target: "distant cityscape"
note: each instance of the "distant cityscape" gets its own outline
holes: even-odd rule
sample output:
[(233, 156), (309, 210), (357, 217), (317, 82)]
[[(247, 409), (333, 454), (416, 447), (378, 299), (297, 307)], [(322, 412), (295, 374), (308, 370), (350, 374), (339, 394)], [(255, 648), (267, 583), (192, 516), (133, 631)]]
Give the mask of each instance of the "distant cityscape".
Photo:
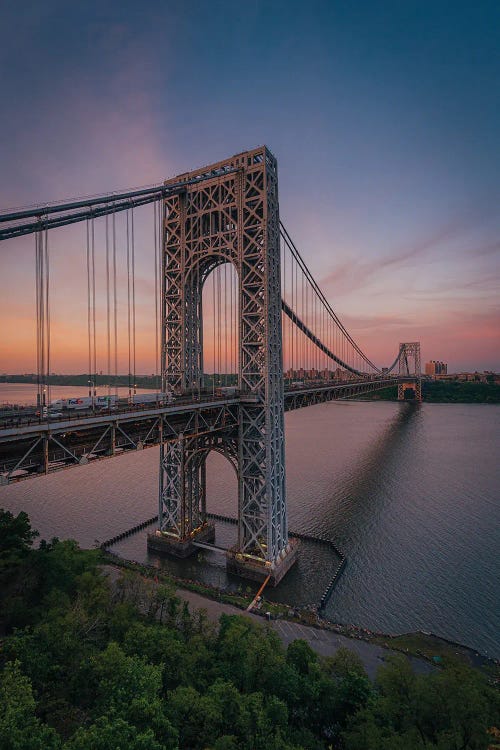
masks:
[[(126, 374), (109, 376), (101, 371), (90, 378), (88, 374), (65, 374), (52, 372), (47, 379), (48, 384), (55, 385), (103, 386), (108, 385), (111, 379), (115, 385), (145, 388), (159, 388), (161, 380), (157, 374), (145, 375), (130, 375)], [(448, 364), (438, 360), (429, 360), (424, 367), (424, 376), (429, 379), (451, 381), (492, 383), (500, 384), (500, 373), (487, 370), (481, 371), (448, 373)], [(283, 372), (284, 380), (288, 382), (298, 381), (325, 380), (345, 381), (352, 378), (352, 373), (339, 367), (335, 369), (299, 368), (295, 369), (291, 368)], [(0, 373), (0, 383), (26, 383), (37, 384), (38, 376), (34, 373), (12, 374)], [(236, 384), (237, 378), (236, 373), (204, 373), (205, 386), (211, 386), (214, 379), (216, 383), (220, 381), (228, 385)], [(387, 368), (382, 368), (382, 374), (388, 372)]]
[(437, 380), (444, 380), (468, 382), (479, 382), (500, 384), (500, 373), (486, 370), (482, 372), (476, 371), (472, 372), (448, 373), (448, 364), (438, 360), (431, 360), (425, 364), (425, 375)]

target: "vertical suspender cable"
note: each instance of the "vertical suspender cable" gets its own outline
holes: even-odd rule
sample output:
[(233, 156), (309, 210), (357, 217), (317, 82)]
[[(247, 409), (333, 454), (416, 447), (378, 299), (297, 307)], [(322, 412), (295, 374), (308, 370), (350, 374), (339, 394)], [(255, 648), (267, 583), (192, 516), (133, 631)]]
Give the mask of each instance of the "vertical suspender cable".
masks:
[[(307, 280), (305, 282), (305, 290), (306, 312), (306, 324), (309, 329), (311, 329), (311, 323), (309, 317), (309, 284)], [(308, 376), (310, 380), (311, 374), (311, 342), (308, 336), (306, 338), (307, 354), (307, 369), (309, 373)]]
[(224, 271), (224, 339), (224, 361), (225, 381), (226, 387), (229, 383), (228, 378), (228, 345), (228, 340), (227, 321), (228, 323), (227, 308), (228, 301), (227, 298), (227, 263), (224, 263), (223, 267)]
[[(302, 358), (301, 367), (303, 371), (303, 376), (305, 379), (306, 360), (306, 356), (307, 340), (304, 334), (302, 332)], [(301, 316), (302, 320), (305, 320), (305, 276), (302, 271), (301, 288), (302, 305), (301, 308)]]
[(217, 266), (213, 273), (214, 273), (215, 292), (214, 293), (214, 307), (215, 325), (214, 329), (215, 343), (215, 371), (217, 374), (215, 381), (216, 388), (219, 384), (220, 378), (220, 367), (219, 344), (220, 326), (219, 307), (218, 303), (220, 298), (219, 285), (219, 267)]
[[(304, 295), (305, 303), (304, 316), (303, 320), (306, 326), (310, 329), (310, 323), (308, 319), (308, 283), (306, 279), (304, 279)], [(310, 339), (303, 333), (305, 344), (305, 368), (308, 372), (310, 369)]]
[(97, 381), (96, 340), (96, 289), (95, 266), (95, 234), (94, 219), (92, 215), (91, 220), (91, 250), (92, 272), (92, 303), (93, 325), (93, 398), (92, 405), (95, 406), (95, 401)]
[[(295, 378), (294, 372), (295, 358), (295, 327), (293, 322), (290, 327), (291, 353), (291, 379), (294, 380)], [(295, 295), (295, 275), (294, 260), (292, 255), (291, 257), (291, 305), (293, 310), (297, 309), (296, 308)]]
[[(312, 290), (313, 308), (313, 314), (314, 332), (317, 337), (320, 338), (321, 333), (320, 329), (318, 325), (318, 318), (317, 297), (314, 289)], [(314, 349), (315, 355), (315, 362), (316, 378), (320, 377), (319, 376), (320, 369), (320, 352), (319, 348), (315, 345)]]
[[(309, 322), (308, 327), (315, 335), (316, 333), (314, 317), (314, 296), (312, 288), (308, 281), (309, 293)], [(315, 379), (316, 351), (316, 347), (314, 342), (310, 342), (311, 360), (311, 375), (313, 379)]]
[(230, 347), (229, 355), (230, 359), (230, 374), (231, 372), (230, 383), (232, 386), (233, 382), (233, 369), (234, 361), (233, 340), (234, 336), (233, 331), (234, 318), (233, 303), (233, 268), (231, 263), (229, 271), (230, 293), (230, 297), (229, 301), (230, 307), (230, 331), (229, 335)]
[(136, 316), (135, 293), (135, 244), (134, 221), (134, 208), (132, 205), (131, 210), (131, 256), (132, 278), (132, 353), (133, 375), (133, 383), (134, 395), (136, 392)]
[(212, 385), (212, 389), (213, 395), (215, 395), (216, 363), (216, 282), (215, 275), (216, 271), (214, 269), (212, 272), (212, 301), (213, 323), (213, 364)]
[(126, 244), (127, 266), (127, 325), (128, 347), (128, 398), (130, 404), (132, 400), (131, 385), (131, 300), (130, 277), (130, 239), (129, 216), (129, 208), (126, 211)]
[[(294, 378), (293, 369), (294, 371), (294, 353), (295, 327), (291, 320), (290, 323), (290, 338), (291, 360), (291, 380), (295, 379)], [(290, 265), (291, 275), (291, 297), (292, 309), (296, 310), (295, 309), (294, 284), (294, 260), (292, 255), (290, 259), (291, 261)]]
[(155, 391), (157, 395), (159, 390), (158, 375), (158, 358), (159, 352), (158, 307), (159, 303), (158, 296), (158, 236), (157, 209), (158, 211), (157, 201), (153, 201), (153, 215), (154, 237), (154, 285), (155, 307)]
[(115, 212), (112, 213), (112, 233), (113, 255), (113, 305), (114, 311), (113, 315), (114, 323), (114, 378), (115, 396), (118, 397), (118, 332), (117, 311), (118, 307), (117, 294), (117, 275), (116, 252), (116, 229)]
[[(308, 282), (308, 298), (309, 302), (308, 317), (308, 328), (315, 333), (314, 324), (313, 292), (311, 287)], [(313, 380), (315, 377), (315, 344), (308, 338), (309, 342), (310, 356), (310, 376)]]
[(50, 305), (50, 270), (49, 255), (48, 234), (48, 230), (46, 226), (45, 231), (45, 260), (46, 282), (45, 302), (46, 322), (46, 339), (47, 355), (46, 359), (47, 379), (47, 406), (50, 406), (51, 400), (50, 371), (51, 347)]
[(92, 348), (91, 325), (91, 272), (90, 249), (90, 231), (89, 220), (87, 217), (86, 224), (86, 254), (87, 276), (87, 315), (88, 351), (88, 382), (89, 390), (88, 394), (90, 399), (92, 393), (91, 389), (92, 377)]
[[(287, 332), (286, 315), (281, 312), (281, 333), (282, 343), (281, 345), (283, 353), (283, 379), (286, 384), (286, 358), (288, 354), (287, 349)], [(286, 292), (286, 249), (280, 234), (280, 251), (282, 259), (281, 263), (282, 275), (282, 281), (283, 287), (281, 291), (281, 297), (285, 300), (287, 299)]]
[(40, 279), (40, 318), (41, 352), (41, 360), (40, 364), (41, 372), (41, 382), (42, 390), (41, 394), (42, 402), (41, 400), (42, 406), (45, 406), (45, 340), (44, 336), (45, 332), (44, 307), (44, 274), (43, 251), (43, 230), (41, 230), (40, 235), (39, 257)]
[(40, 234), (38, 230), (35, 234), (35, 282), (36, 304), (36, 355), (37, 377), (37, 406), (40, 411), (41, 405), (41, 369), (40, 365), (41, 361), (40, 318), (40, 279), (39, 256)]
[(108, 389), (108, 407), (111, 406), (111, 333), (110, 327), (111, 323), (110, 310), (110, 268), (109, 245), (109, 226), (108, 215), (105, 216), (105, 243), (106, 265), (106, 307), (107, 351), (107, 367)]
[(164, 263), (164, 249), (165, 215), (166, 209), (164, 201), (160, 199), (158, 214), (158, 219), (159, 245), (158, 250), (159, 256), (158, 265), (160, 277), (159, 290), (160, 295), (159, 316), (159, 323), (161, 328), (160, 335), (160, 346), (158, 367), (161, 385), (161, 391), (165, 393), (169, 386), (166, 380), (166, 376), (164, 372), (165, 341), (166, 337), (166, 333), (164, 321), (165, 309), (165, 289), (166, 283)]
[(234, 291), (233, 297), (234, 301), (234, 355), (236, 379), (236, 385), (239, 381), (239, 356), (240, 332), (240, 312), (239, 308), (240, 302), (239, 275), (236, 271), (233, 275)]
[[(295, 260), (292, 255), (292, 306), (293, 310), (296, 310), (297, 304), (296, 281), (297, 270), (297, 266)], [(297, 330), (296, 326), (292, 324), (292, 378), (296, 379), (295, 371), (296, 359), (296, 348)]]
[(222, 342), (221, 338), (222, 334), (221, 315), (221, 268), (220, 264), (217, 268), (217, 298), (218, 320), (217, 330), (218, 334), (218, 340), (217, 344), (218, 354), (218, 385), (220, 386), (222, 383), (222, 379), (221, 375), (222, 371)]

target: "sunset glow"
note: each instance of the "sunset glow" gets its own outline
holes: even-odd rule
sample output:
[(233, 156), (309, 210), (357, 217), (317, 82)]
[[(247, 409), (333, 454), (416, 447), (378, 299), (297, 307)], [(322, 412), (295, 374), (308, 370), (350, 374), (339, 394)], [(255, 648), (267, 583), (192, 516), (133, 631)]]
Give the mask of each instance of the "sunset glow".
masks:
[[(241, 8), (241, 39), (223, 33), (224, 3), (217, 7), (196, 3), (197, 24), (191, 24), (188, 9), (158, 8), (156, 14), (140, 14), (126, 2), (119, 19), (100, 5), (64, 8), (50, 1), (15, 20), (17, 32), (4, 38), (1, 53), (5, 98), (12, 102), (2, 117), (0, 205), (4, 208), (154, 183), (265, 141), (279, 160), (280, 214), (331, 304), (362, 348), (380, 367), (393, 359), (399, 341), (420, 340), (424, 359), (438, 358), (449, 362), (450, 371), (500, 369), (500, 244), (498, 143), (498, 62), (492, 33), (479, 12), (455, 8), (455, 23), (450, 29), (444, 9), (419, 20), (420, 34), (414, 34), (412, 12), (397, 2), (351, 8), (320, 2), (313, 11), (298, 3), (268, 7), (258, 3)], [(87, 323), (84, 227), (67, 227), (51, 232), (51, 369), (56, 372), (85, 372), (87, 367), (86, 338)], [(34, 239), (30, 237), (2, 242), (0, 314), (2, 321), (0, 372), (35, 371), (34, 278)], [(137, 372), (155, 372), (155, 301), (151, 206), (137, 211), (136, 270)], [(97, 228), (98, 369), (106, 370), (106, 312), (103, 227)], [(127, 370), (123, 226), (119, 246), (119, 370)], [(2, 9), (6, 29), (15, 10)], [(210, 83), (215, 74), (221, 78), (216, 90)]]

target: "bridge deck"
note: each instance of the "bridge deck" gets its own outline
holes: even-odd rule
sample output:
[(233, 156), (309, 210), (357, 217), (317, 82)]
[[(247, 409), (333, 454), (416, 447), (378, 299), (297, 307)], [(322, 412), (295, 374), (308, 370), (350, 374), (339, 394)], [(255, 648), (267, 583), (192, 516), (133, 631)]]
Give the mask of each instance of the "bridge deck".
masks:
[[(234, 440), (238, 429), (238, 405), (255, 398), (247, 395), (214, 397), (210, 396), (200, 400), (180, 400), (168, 405), (103, 412), (96, 414), (75, 414), (52, 419), (30, 420), (0, 428), (0, 485), (32, 476), (49, 473), (72, 465), (85, 464), (92, 460), (119, 455), (123, 453), (156, 445), (161, 441), (177, 439), (181, 434), (192, 436), (207, 432)], [(285, 390), (285, 407), (287, 411), (333, 400), (351, 398), (411, 379), (407, 377), (393, 376), (385, 378), (328, 383)]]

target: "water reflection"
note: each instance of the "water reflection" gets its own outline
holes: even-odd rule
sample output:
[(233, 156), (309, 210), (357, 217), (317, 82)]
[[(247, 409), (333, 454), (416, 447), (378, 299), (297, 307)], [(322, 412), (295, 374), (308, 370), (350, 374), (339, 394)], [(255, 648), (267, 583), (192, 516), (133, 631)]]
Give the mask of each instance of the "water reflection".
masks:
[[(497, 450), (500, 434), (500, 406), (425, 404), (419, 409), (408, 403), (369, 402), (338, 402), (303, 409), (286, 414), (287, 495), (291, 530), (327, 535), (336, 540), (348, 555), (348, 563), (326, 613), (333, 619), (385, 631), (432, 630), (500, 657), (500, 612), (496, 587), (500, 544), (500, 467)], [(0, 505), (16, 512), (25, 508), (43, 537), (74, 537), (87, 547), (153, 516), (157, 503), (158, 449), (154, 448), (1, 488)], [(221, 456), (209, 456), (207, 506), (210, 511), (232, 516), (237, 514), (237, 491), (233, 470)], [(312, 551), (302, 556), (298, 568), (285, 580), (286, 600), (302, 599), (329, 566)], [(210, 569), (226, 575), (220, 557)], [(140, 540), (137, 554), (146, 555), (145, 540)], [(223, 542), (225, 532), (221, 529), (218, 540)]]
[(365, 450), (349, 465), (347, 475), (339, 477), (329, 507), (324, 507), (318, 520), (319, 528), (328, 528), (331, 536), (350, 549), (373, 525), (387, 497), (384, 488), (398, 476), (404, 463), (412, 453), (415, 434), (418, 430), (421, 417), (421, 405), (406, 402), (398, 405), (398, 410), (387, 425)]

